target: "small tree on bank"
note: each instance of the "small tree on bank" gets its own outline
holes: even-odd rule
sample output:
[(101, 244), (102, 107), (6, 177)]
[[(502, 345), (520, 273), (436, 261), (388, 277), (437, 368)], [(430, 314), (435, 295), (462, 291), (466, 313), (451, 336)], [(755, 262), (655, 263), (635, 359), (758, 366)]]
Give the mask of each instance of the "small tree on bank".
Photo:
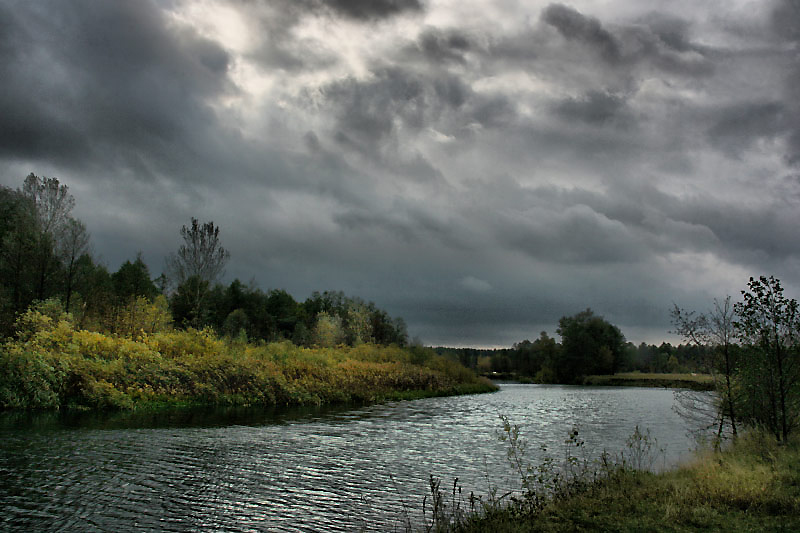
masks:
[(719, 409), (716, 405), (717, 400), (704, 394), (693, 391), (681, 391), (678, 397), (681, 415), (692, 419), (713, 417), (718, 423), (717, 442), (721, 438), (726, 418), (730, 423), (733, 436), (737, 436), (736, 394), (734, 388), (736, 362), (734, 356), (736, 348), (734, 344), (736, 336), (734, 325), (735, 313), (729, 295), (722, 302), (714, 300), (714, 309), (704, 314), (697, 314), (693, 311), (686, 311), (674, 305), (671, 315), (675, 331), (687, 341), (698, 346), (706, 346), (711, 348), (710, 369), (715, 382), (715, 389), (719, 392), (722, 403)]
[(798, 410), (800, 406), (800, 325), (800, 313), (797, 300), (785, 298), (779, 279), (762, 276), (758, 279), (750, 278), (748, 291), (742, 291), (744, 301), (733, 306), (740, 320), (735, 323), (739, 337), (747, 350), (747, 357), (742, 361), (741, 380), (746, 393), (744, 400), (747, 416), (751, 423), (763, 425), (773, 433), (778, 440), (786, 441), (790, 433), (798, 424)]

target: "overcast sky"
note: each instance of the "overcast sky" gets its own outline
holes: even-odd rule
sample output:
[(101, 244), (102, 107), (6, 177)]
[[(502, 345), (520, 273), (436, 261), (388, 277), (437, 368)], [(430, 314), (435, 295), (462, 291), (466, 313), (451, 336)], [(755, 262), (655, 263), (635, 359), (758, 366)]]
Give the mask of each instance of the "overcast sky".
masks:
[(231, 257), (225, 279), (255, 280), (262, 289), (284, 288), (301, 302), (314, 290), (344, 290), (406, 319), (410, 333), (428, 344), (503, 346), (555, 329), (558, 319), (589, 307), (612, 322), (633, 342), (669, 340), (671, 303), (704, 311), (716, 297), (737, 296), (751, 275), (776, 275), (792, 297), (800, 297), (800, 6), (796, 0), (579, 0), (557, 3), (522, 0), (269, 0), (265, 1), (149, 0), (2, 0), (0, 12), (0, 183), (17, 188), (28, 173), (59, 178), (76, 197), (75, 215), (89, 226), (95, 254), (113, 271), (141, 250), (154, 276), (162, 271), (165, 255), (180, 246), (179, 228), (193, 217), (218, 224)]

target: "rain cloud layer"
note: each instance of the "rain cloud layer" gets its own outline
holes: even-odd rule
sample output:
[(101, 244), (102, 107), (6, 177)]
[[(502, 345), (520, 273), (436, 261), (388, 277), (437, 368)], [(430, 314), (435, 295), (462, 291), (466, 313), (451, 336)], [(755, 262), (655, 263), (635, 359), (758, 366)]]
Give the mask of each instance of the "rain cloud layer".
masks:
[(254, 280), (261, 288), (284, 288), (302, 301), (314, 290), (333, 289), (364, 298), (407, 320), (410, 333), (428, 344), (503, 346), (553, 330), (559, 318), (589, 308), (619, 326), (631, 342), (671, 340), (668, 310), (673, 303), (702, 311), (727, 294), (737, 297), (750, 276), (776, 275), (792, 297), (800, 296), (800, 99), (800, 5), (795, 0), (676, 2), (621, 0), (556, 3), (516, 0), (323, 0), (219, 1), (207, 0), (39, 1), (9, 0), (0, 5), (0, 184), (18, 188), (28, 173), (59, 178), (77, 199), (75, 213), (92, 233), (93, 251), (113, 270), (140, 250), (155, 276), (162, 271), (165, 255), (179, 247), (179, 228), (193, 217), (215, 221), (232, 256), (225, 279)]

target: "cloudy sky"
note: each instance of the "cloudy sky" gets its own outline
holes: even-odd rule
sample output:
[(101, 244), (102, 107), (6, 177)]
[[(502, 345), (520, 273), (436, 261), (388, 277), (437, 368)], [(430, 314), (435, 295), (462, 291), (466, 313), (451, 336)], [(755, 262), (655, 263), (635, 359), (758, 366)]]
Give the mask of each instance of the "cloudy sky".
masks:
[(225, 279), (255, 280), (263, 289), (283, 288), (302, 301), (314, 290), (336, 289), (371, 301), (408, 322), (410, 333), (428, 344), (503, 346), (553, 330), (560, 317), (589, 307), (619, 326), (631, 342), (671, 340), (668, 310), (673, 302), (703, 311), (715, 297), (737, 296), (751, 275), (772, 274), (782, 279), (791, 297), (800, 297), (800, 3), (795, 0), (569, 0), (565, 3), (524, 0), (126, 0), (3, 0), (0, 13), (0, 184), (18, 188), (28, 173), (60, 178), (77, 198), (74, 214), (89, 226), (94, 251), (112, 271), (140, 250), (155, 276), (163, 270), (164, 256), (180, 246), (179, 228), (193, 217), (220, 225), (223, 243), (232, 254)]

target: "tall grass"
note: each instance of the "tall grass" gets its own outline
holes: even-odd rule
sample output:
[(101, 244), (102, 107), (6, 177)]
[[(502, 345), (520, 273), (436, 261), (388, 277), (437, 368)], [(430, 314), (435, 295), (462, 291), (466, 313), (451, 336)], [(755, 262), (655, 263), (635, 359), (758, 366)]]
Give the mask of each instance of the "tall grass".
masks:
[[(486, 532), (597, 531), (800, 531), (800, 443), (796, 440), (782, 446), (763, 432), (752, 430), (724, 451), (700, 451), (691, 463), (674, 470), (655, 474), (650, 469), (658, 444), (637, 427), (623, 450), (613, 456), (605, 453), (600, 458), (589, 461), (576, 452), (583, 445), (574, 429), (565, 441), (565, 453), (562, 461), (546, 460), (534, 467), (523, 462), (524, 444), (518, 428), (504, 419), (502, 436), (508, 447), (510, 467), (521, 475), (522, 493), (502, 501), (490, 495), (469, 513), (441, 513), (432, 516), (425, 526), (428, 531)], [(432, 484), (432, 492), (440, 486)]]

